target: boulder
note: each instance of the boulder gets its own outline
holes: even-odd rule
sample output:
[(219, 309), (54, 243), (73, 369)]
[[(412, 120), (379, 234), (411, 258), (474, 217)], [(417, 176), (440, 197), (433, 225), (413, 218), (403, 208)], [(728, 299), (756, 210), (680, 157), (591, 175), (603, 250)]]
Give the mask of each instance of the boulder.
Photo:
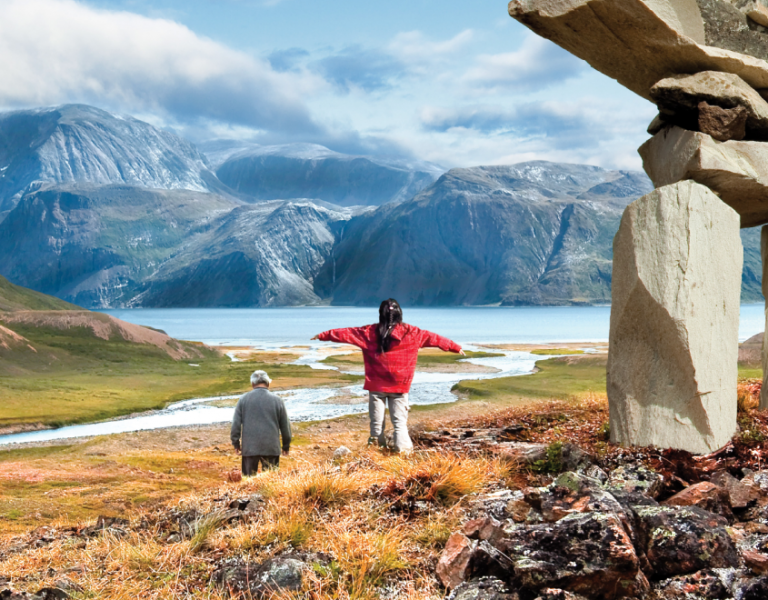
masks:
[(447, 600), (518, 600), (518, 595), (509, 591), (505, 583), (498, 579), (493, 577), (484, 577), (470, 582), (462, 583), (455, 588), (448, 597)]
[(746, 129), (748, 114), (744, 107), (738, 107), (727, 109), (701, 101), (698, 106), (698, 130), (718, 141), (743, 140), (746, 136)]
[(722, 200), (738, 212), (741, 217), (741, 227), (751, 227), (768, 222), (768, 143), (730, 140), (721, 144), (708, 135), (675, 127), (665, 127), (639, 148), (644, 169), (656, 187), (663, 187), (684, 180), (693, 180), (715, 191)]
[(710, 512), (721, 516), (732, 522), (734, 517), (730, 504), (730, 498), (727, 490), (710, 482), (699, 482), (686, 488), (664, 501), (663, 504), (669, 506), (696, 506)]
[(743, 483), (725, 471), (722, 471), (714, 474), (711, 478), (711, 482), (725, 489), (729, 496), (729, 500), (730, 504), (733, 509), (742, 509), (746, 508), (755, 502), (759, 498), (759, 493), (754, 489)]
[(700, 104), (703, 100), (706, 105), (726, 109), (746, 109), (746, 133), (750, 139), (763, 140), (768, 139), (768, 103), (755, 90), (735, 74), (712, 71), (704, 71), (691, 75), (676, 75), (660, 80), (650, 90), (651, 97), (658, 106), (664, 120), (673, 123), (679, 122), (683, 127), (693, 125), (694, 130), (700, 118)]
[(736, 397), (739, 309), (743, 252), (739, 234), (739, 216), (710, 190), (694, 182), (685, 181), (657, 189), (627, 206), (614, 241), (614, 252), (607, 385), (609, 403), (611, 441), (619, 444), (681, 449), (694, 453), (707, 454), (725, 445), (736, 431)]
[(250, 598), (258, 599), (271, 597), (276, 593), (296, 592), (300, 591), (303, 585), (305, 573), (311, 568), (310, 563), (324, 564), (328, 562), (325, 555), (297, 555), (276, 556), (261, 563), (244, 562), (238, 559), (226, 561), (219, 565), (212, 577), (213, 581), (226, 591), (230, 596), (240, 596), (245, 595)]
[(546, 522), (555, 522), (572, 513), (597, 512), (612, 512), (623, 517), (621, 521), (625, 521), (623, 508), (611, 494), (603, 490), (599, 481), (573, 472), (567, 472), (558, 477), (552, 485), (541, 491), (541, 514)]
[(454, 588), (465, 581), (471, 557), (477, 545), (477, 541), (471, 540), (461, 533), (453, 533), (448, 540), (436, 568), (436, 573), (443, 586), (449, 589)]
[(631, 494), (640, 494), (652, 499), (657, 498), (662, 490), (664, 481), (662, 476), (658, 473), (641, 464), (625, 464), (614, 469), (609, 473), (606, 488), (613, 493), (619, 491)]
[(742, 5), (737, 7), (750, 19), (756, 23), (764, 27), (768, 27), (768, 8), (758, 0), (749, 0), (745, 3), (738, 3)]
[(727, 521), (723, 518), (696, 507), (639, 507), (635, 510), (640, 531), (640, 542), (648, 560), (655, 578), (665, 578), (692, 573), (704, 569), (737, 567), (739, 563), (738, 554), (726, 530)]
[(509, 14), (539, 35), (552, 41), (644, 98), (651, 99), (650, 89), (660, 80), (683, 73), (697, 73), (703, 71), (720, 71), (736, 74), (754, 89), (768, 88), (767, 37), (758, 31), (751, 31), (747, 23), (747, 16), (725, 2), (714, 0), (512, 0), (509, 4)]
[(677, 576), (654, 583), (650, 592), (644, 600), (690, 600), (694, 598), (705, 600), (729, 600), (732, 596), (730, 588), (721, 578), (719, 573), (714, 570), (702, 570), (689, 575)]
[(533, 592), (546, 588), (556, 588), (607, 600), (614, 598), (637, 595), (644, 591), (647, 584), (639, 568), (639, 561), (632, 543), (619, 518), (614, 513), (573, 513), (553, 524), (521, 526), (507, 532), (506, 537), (499, 542), (498, 548), (513, 561), (515, 579), (525, 588)]

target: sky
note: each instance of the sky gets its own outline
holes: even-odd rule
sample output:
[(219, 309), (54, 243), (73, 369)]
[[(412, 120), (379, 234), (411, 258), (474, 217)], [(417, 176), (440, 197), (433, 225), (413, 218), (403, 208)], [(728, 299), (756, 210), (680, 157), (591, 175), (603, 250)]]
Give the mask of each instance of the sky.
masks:
[(385, 2), (343, 0), (0, 0), (0, 110), (13, 110), (82, 102), (120, 114), (129, 114), (197, 141), (220, 138), (243, 139), (262, 144), (301, 142), (318, 143), (343, 153), (404, 156), (432, 162), (445, 168), (505, 164), (536, 160), (590, 164), (608, 168), (641, 169), (637, 148), (649, 136), (644, 131), (656, 112), (654, 106), (508, 17), (505, 0), (389, 0)]

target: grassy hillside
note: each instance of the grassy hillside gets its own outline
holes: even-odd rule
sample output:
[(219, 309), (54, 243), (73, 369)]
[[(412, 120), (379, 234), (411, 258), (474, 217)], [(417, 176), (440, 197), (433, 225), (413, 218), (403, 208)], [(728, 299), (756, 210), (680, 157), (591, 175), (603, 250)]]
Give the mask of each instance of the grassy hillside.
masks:
[(81, 308), (54, 297), (31, 290), (11, 283), (5, 278), (0, 275), (0, 311), (33, 310), (71, 310)]

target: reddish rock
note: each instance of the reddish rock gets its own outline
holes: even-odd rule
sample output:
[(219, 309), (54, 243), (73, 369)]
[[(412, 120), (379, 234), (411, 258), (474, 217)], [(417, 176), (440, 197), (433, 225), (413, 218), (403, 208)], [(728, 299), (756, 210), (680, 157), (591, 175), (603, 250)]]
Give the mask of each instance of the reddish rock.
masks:
[(748, 115), (747, 109), (742, 106), (727, 109), (701, 101), (698, 105), (698, 122), (699, 130), (717, 140), (722, 142), (730, 140), (743, 140), (746, 135), (746, 126)]
[(443, 586), (450, 589), (456, 587), (466, 579), (468, 566), (477, 542), (470, 539), (461, 533), (453, 533), (449, 538), (436, 568), (437, 575)]
[(724, 518), (694, 506), (685, 507), (669, 506), (659, 507), (639, 507), (635, 509), (639, 528), (640, 542), (656, 578), (664, 578), (691, 573), (704, 569), (711, 568), (737, 567), (739, 563), (737, 551), (726, 530), (727, 522)]
[(727, 490), (713, 483), (705, 481), (691, 485), (668, 499), (661, 504), (671, 506), (697, 506), (705, 510), (721, 516), (725, 518), (730, 522), (734, 519), (730, 504), (730, 498)]
[(743, 509), (756, 502), (759, 496), (758, 491), (751, 487), (741, 482), (727, 472), (723, 471), (714, 474), (711, 478), (711, 482), (725, 489), (728, 493), (732, 509)]
[(765, 504), (768, 500), (768, 471), (756, 471), (758, 472), (753, 472), (746, 476), (741, 480), (741, 483), (749, 488), (753, 494), (757, 496), (758, 504)]
[(622, 507), (612, 495), (604, 491), (597, 480), (570, 471), (559, 476), (551, 487), (541, 490), (540, 495), (541, 512), (545, 521), (555, 522), (572, 513), (595, 512), (613, 512), (622, 517), (622, 521), (626, 523), (627, 520)]
[(768, 575), (768, 556), (759, 552), (748, 550), (746, 550), (741, 553), (745, 565), (754, 573), (758, 575)]
[(704, 600), (724, 600), (732, 598), (731, 590), (715, 571), (709, 570), (703, 570), (689, 575), (677, 576), (654, 583), (651, 591), (644, 600), (690, 600), (694, 598)]
[(462, 529), (463, 534), (470, 539), (477, 540), (487, 540), (492, 542), (499, 538), (501, 534), (501, 524), (495, 519), (491, 517), (473, 519), (465, 523)]
[(534, 521), (541, 521), (540, 513), (536, 510), (527, 502), (523, 498), (511, 500), (507, 505), (506, 510), (507, 515), (516, 523), (520, 523)]
[(242, 471), (238, 469), (234, 469), (227, 474), (227, 480), (231, 482), (236, 483), (242, 481)]

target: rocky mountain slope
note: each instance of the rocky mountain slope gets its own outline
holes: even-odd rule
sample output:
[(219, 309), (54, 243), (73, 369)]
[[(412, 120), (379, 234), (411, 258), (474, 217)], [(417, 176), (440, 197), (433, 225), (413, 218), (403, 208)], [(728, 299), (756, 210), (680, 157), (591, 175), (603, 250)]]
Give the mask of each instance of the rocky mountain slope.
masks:
[(259, 200), (298, 198), (315, 198), (343, 206), (364, 205), (376, 205), (407, 200), (432, 183), (443, 173), (444, 169), (430, 163), (400, 159), (388, 159), (341, 154), (315, 144), (291, 144), (275, 146), (239, 146), (220, 141), (214, 141), (202, 146), (217, 166), (216, 174), (223, 183), (244, 195)]
[(202, 192), (226, 190), (211, 171), (204, 155), (191, 143), (177, 136), (130, 117), (119, 117), (87, 105), (67, 105), (54, 108), (18, 111), (0, 114), (0, 215), (13, 208), (24, 194), (36, 191), (48, 185), (72, 184), (89, 186), (122, 184), (151, 189), (184, 189)]
[[(394, 206), (386, 206), (352, 220), (344, 231), (343, 239), (334, 249), (333, 257), (316, 278), (316, 293), (333, 298), (333, 304), (374, 304), (382, 298), (392, 296), (409, 305), (543, 304), (610, 303), (612, 243), (625, 205), (652, 189), (649, 180), (641, 173), (604, 170), (590, 166), (566, 165), (537, 161), (511, 166), (454, 169), (410, 201)], [(745, 248), (744, 301), (760, 301), (759, 230), (743, 231)]]

